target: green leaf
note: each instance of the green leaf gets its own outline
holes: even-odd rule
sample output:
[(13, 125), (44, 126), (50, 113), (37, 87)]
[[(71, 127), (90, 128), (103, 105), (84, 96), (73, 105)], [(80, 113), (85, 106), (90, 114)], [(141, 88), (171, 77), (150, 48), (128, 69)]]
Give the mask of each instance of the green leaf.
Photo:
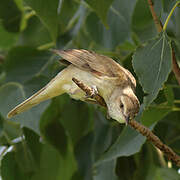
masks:
[(121, 13), (118, 15), (122, 16), (122, 17), (126, 22), (129, 26), (130, 29), (132, 19), (133, 11), (135, 7), (136, 3), (136, 1), (126, 0), (121, 0), (121, 2), (118, 1), (120, 0), (114, 0), (112, 7), (113, 7), (116, 11), (117, 12)]
[(31, 154), (33, 161), (35, 170), (36, 168), (37, 170), (40, 166), (41, 161), (40, 156), (41, 153), (43, 148), (42, 144), (40, 144), (40, 137), (38, 135), (28, 128), (23, 127), (25, 128), (23, 128), (23, 133), (25, 138), (25, 142), (23, 142), (26, 147)]
[(76, 23), (77, 23), (79, 15), (78, 16), (79, 10), (78, 8), (82, 7), (80, 6), (82, 5), (75, 2), (76, 1), (68, 0), (63, 1), (65, 0), (61, 1), (61, 5), (59, 10), (58, 19), (60, 27), (61, 34), (63, 34), (71, 29), (75, 24)]
[(131, 127), (125, 127), (123, 131), (119, 137), (116, 141), (106, 153), (104, 153), (100, 159), (100, 160), (97, 161), (97, 164), (104, 163), (102, 162), (110, 161), (117, 158), (118, 157), (125, 156), (129, 156), (134, 154), (140, 151), (141, 147), (144, 143), (146, 139), (146, 138), (137, 132), (133, 129), (129, 128)]
[[(42, 124), (47, 122), (45, 121), (49, 119), (59, 119), (59, 120), (70, 136), (72, 140), (73, 144), (76, 144), (79, 139), (90, 131), (91, 128), (92, 130), (92, 125), (91, 110), (84, 102), (76, 101), (72, 100), (69, 96), (65, 94), (58, 97), (54, 98), (51, 104), (43, 116), (41, 122), (41, 126), (45, 126)], [(53, 113), (53, 117), (52, 115)]]
[[(179, 111), (172, 111), (172, 112), (168, 114), (168, 115), (163, 118), (163, 120), (158, 122), (155, 129), (156, 133), (157, 136), (165, 142), (172, 148), (172, 146), (171, 146), (179, 137), (180, 126), (179, 121), (179, 115), (180, 115)], [(177, 149), (177, 153), (179, 150), (180, 149)], [(176, 151), (176, 147), (175, 149), (172, 149)]]
[(4, 120), (2, 116), (0, 114), (0, 136), (1, 138), (4, 126), (4, 121), (3, 123)]
[[(93, 120), (91, 116), (92, 116), (92, 112), (91, 108), (87, 106), (88, 105), (83, 102), (71, 100), (69, 96), (68, 99), (66, 97), (66, 103), (63, 105), (61, 113), (61, 122), (70, 135), (74, 144), (76, 144), (79, 139), (83, 136), (87, 134), (92, 128), (93, 123), (92, 120)], [(61, 101), (61, 98), (60, 99)], [(70, 107), (72, 108), (69, 108)]]
[[(86, 18), (88, 12), (85, 6), (81, 4), (79, 5), (77, 11), (76, 10), (75, 14), (73, 10), (77, 7), (74, 4), (71, 5), (72, 0), (70, 4), (69, 1), (63, 1), (61, 10), (60, 14), (59, 18), (61, 29), (61, 35), (58, 37), (57, 44), (56, 44), (58, 48), (63, 48), (64, 50), (64, 47), (69, 48), (75, 48), (73, 47), (79, 48), (79, 47), (81, 43), (78, 41), (76, 41), (77, 35), (81, 36), (81, 29), (84, 28), (84, 22)], [(71, 13), (65, 14), (66, 15), (61, 14), (61, 13), (66, 12), (67, 8), (68, 9), (71, 8)], [(82, 45), (82, 49), (86, 47)], [(69, 7), (70, 5), (72, 6), (70, 7)], [(73, 17), (71, 17), (72, 15), (73, 15)], [(87, 41), (87, 40), (88, 39), (84, 40)]]
[(94, 40), (98, 43), (96, 44), (104, 45), (104, 47), (108, 49), (112, 49), (116, 47), (116, 46), (120, 44), (125, 40), (126, 40), (129, 34), (128, 28), (126, 23), (123, 18), (122, 20), (120, 16), (111, 11), (109, 12), (111, 13), (108, 19), (110, 20), (109, 25), (109, 29), (107, 29), (102, 25), (97, 16), (93, 13), (90, 14), (87, 18), (86, 22), (87, 30), (90, 34), (93, 39)]
[(179, 180), (179, 176), (180, 177), (178, 173), (178, 172), (171, 168), (158, 168), (157, 170), (156, 168), (156, 173), (154, 179), (163, 180)]
[(15, 157), (15, 152), (10, 152), (6, 154), (3, 158), (1, 164), (1, 174), (2, 178), (8, 180), (12, 180), (12, 176), (14, 179), (15, 180), (28, 180), (27, 176), (21, 172), (20, 168), (17, 165), (17, 163)]
[(5, 31), (5, 30), (2, 26), (0, 22), (0, 40), (1, 38), (0, 45), (0, 49), (7, 49), (11, 47), (16, 43), (17, 39), (18, 35), (17, 37), (17, 34), (12, 33)]
[(93, 131), (89, 133), (85, 136), (80, 139), (77, 144), (76, 143), (75, 150), (76, 158), (78, 162), (79, 172), (83, 179), (88, 180), (92, 175), (93, 179), (109, 179), (111, 176), (111, 179), (116, 179), (115, 171), (116, 161), (117, 160), (110, 161), (103, 164), (96, 164), (96, 161), (107, 149), (111, 145), (113, 133), (115, 132), (115, 128), (113, 126), (109, 126), (109, 121), (107, 121), (102, 113), (95, 111), (94, 116), (95, 120), (95, 124), (94, 131)]
[(73, 175), (77, 169), (76, 168), (76, 163), (72, 149), (72, 141), (71, 141), (69, 136), (67, 135), (65, 130), (61, 123), (61, 109), (58, 108), (58, 101), (54, 100), (52, 103), (45, 112), (42, 117), (40, 123), (41, 134), (42, 134), (44, 140), (45, 140), (50, 144), (58, 151), (62, 158), (61, 161), (60, 168), (61, 166), (60, 172), (62, 179), (65, 179), (69, 180)]
[(26, 128), (23, 129), (25, 136), (25, 140), (19, 143), (14, 145), (14, 149), (7, 153), (3, 158), (1, 166), (1, 174), (4, 179), (11, 180), (18, 180), (30, 180), (28, 179), (35, 180), (42, 179), (47, 180), (51, 179), (56, 180), (67, 180), (71, 179), (73, 173), (76, 167), (75, 164), (74, 159), (71, 158), (73, 153), (70, 147), (68, 149), (70, 150), (63, 157), (56, 149), (49, 145), (45, 143), (40, 143), (40, 137), (32, 131)]
[(173, 106), (174, 102), (174, 95), (173, 88), (169, 86), (166, 86), (164, 89), (164, 93), (168, 102), (168, 105)]
[[(41, 179), (41, 178), (46, 180), (50, 179), (59, 180), (63, 177), (66, 179), (63, 173), (65, 173), (63, 171), (64, 165), (63, 167), (64, 160), (56, 149), (49, 145), (44, 142), (43, 143), (40, 143), (40, 137), (32, 131), (26, 128), (23, 129), (25, 136), (26, 144), (25, 144), (27, 149), (30, 151), (35, 163), (37, 163), (35, 165), (36, 171), (31, 174), (28, 175), (29, 179), (31, 177), (32, 180), (36, 180)], [(64, 157), (65, 159), (67, 158), (65, 157)]]
[(85, 0), (85, 2), (87, 2), (96, 13), (101, 20), (103, 24), (107, 27), (108, 27), (107, 20), (107, 13), (109, 9), (109, 8), (111, 5), (113, 1), (114, 0), (105, 0), (107, 1), (101, 0), (97, 0), (99, 1), (93, 0)]
[[(111, 126), (109, 123), (109, 122), (101, 112), (99, 112), (96, 110), (94, 114), (95, 121), (94, 124), (94, 132), (93, 149), (93, 154), (95, 162), (97, 160), (98, 160), (101, 155), (111, 146), (113, 139), (113, 135), (117, 137), (119, 135), (115, 135), (116, 130), (115, 127)], [(103, 142), (102, 140), (103, 138)]]
[(20, 34), (21, 44), (25, 46), (29, 46), (36, 47), (52, 42), (51, 36), (50, 36), (49, 32), (45, 26), (43, 26), (42, 22), (40, 20), (37, 16), (32, 16), (28, 21), (26, 29)]
[(93, 139), (93, 133), (91, 132), (86, 135), (87, 136), (82, 137), (76, 145), (74, 149), (75, 153), (75, 155), (78, 165), (78, 169), (80, 174), (83, 179), (84, 180), (88, 180), (90, 176), (91, 177), (92, 177), (92, 173), (93, 171), (92, 167), (93, 159), (92, 151)]
[[(135, 173), (133, 175), (134, 180), (140, 180), (138, 179), (148, 180), (155, 179), (154, 177), (155, 171), (157, 167), (156, 166), (156, 162), (158, 158), (157, 153), (158, 152), (154, 151), (154, 147), (149, 143), (146, 143), (143, 147), (141, 151), (141, 153), (136, 154), (133, 158), (134, 161), (135, 159), (136, 168)], [(128, 166), (126, 166), (126, 170), (128, 173)], [(131, 160), (129, 163), (130, 167), (132, 162)], [(123, 166), (122, 164), (121, 167)]]
[(130, 22), (133, 6), (134, 8), (135, 1), (133, 2), (129, 0), (122, 0), (119, 4), (119, 0), (115, 0), (112, 5), (108, 13), (108, 15), (107, 19), (109, 28), (107, 29), (104, 27), (98, 18), (94, 13), (92, 13), (87, 17), (86, 22), (86, 27), (87, 31), (95, 42), (103, 47), (103, 48), (112, 49), (121, 44), (130, 37)]
[(167, 37), (165, 33), (161, 33), (156, 39), (152, 40), (144, 46), (139, 48), (138, 48), (133, 57), (133, 67), (136, 73), (144, 91), (144, 92), (148, 94), (149, 95), (145, 96), (144, 101), (145, 106), (147, 106), (155, 99), (158, 94), (159, 90), (161, 89), (169, 74), (171, 70), (171, 48), (168, 41)]
[(96, 180), (102, 180), (100, 179), (106, 180), (110, 179), (115, 180), (117, 180), (117, 177), (115, 171), (116, 163), (116, 159), (114, 159), (111, 161), (105, 162), (101, 164), (96, 164), (96, 162), (109, 147), (111, 147), (111, 145), (114, 139), (113, 140), (113, 136), (118, 136), (118, 134), (115, 134), (116, 130), (114, 126), (110, 126), (109, 122), (102, 113), (101, 113), (97, 111), (95, 113), (95, 124), (94, 131), (93, 150), (93, 157), (94, 161), (93, 166), (94, 173), (93, 174), (93, 179)]
[[(63, 173), (63, 165), (62, 158), (57, 150), (55, 149), (51, 146), (47, 144), (44, 144), (42, 148), (42, 150), (40, 154), (40, 167), (38, 168), (36, 173), (31, 176), (30, 176), (32, 180), (37, 180), (42, 179), (47, 180), (51, 179), (56, 180), (63, 180), (63, 175), (61, 177), (61, 173)], [(66, 177), (64, 180), (67, 180)]]
[(61, 115), (60, 110), (61, 110), (57, 100), (55, 99), (43, 114), (41, 118), (40, 125), (41, 134), (43, 135), (46, 140), (47, 141), (55, 147), (60, 153), (64, 155), (67, 151), (67, 141), (68, 141), (66, 133), (64, 128), (61, 124), (59, 118), (60, 120)]
[[(0, 91), (0, 112), (5, 119), (6, 117), (8, 112), (18, 104), (25, 100), (26, 94), (26, 93), (21, 85), (17, 83), (8, 83), (3, 86), (1, 86)], [(47, 101), (46, 101), (31, 109), (27, 111), (12, 118), (11, 120), (15, 121), (19, 123), (23, 126), (29, 127), (38, 133), (39, 133), (39, 121), (41, 114), (46, 108), (49, 102)], [(36, 81), (36, 88), (38, 88), (42, 87), (42, 84), (38, 81)]]
[[(132, 20), (132, 28), (133, 32), (135, 32), (140, 39), (144, 42), (149, 39), (153, 38), (157, 33), (157, 32), (151, 13), (149, 7), (148, 2), (143, 0), (137, 0), (136, 3), (135, 7), (133, 11)], [(156, 2), (155, 4), (157, 4)]]
[(6, 30), (10, 32), (18, 32), (20, 31), (21, 21), (23, 13), (22, 12), (14, 1), (10, 0), (1, 0), (0, 3), (0, 18), (2, 21), (2, 23)]
[(31, 78), (42, 71), (40, 70), (44, 68), (42, 67), (47, 63), (50, 58), (50, 53), (46, 51), (40, 51), (34, 48), (30, 47), (26, 47), (22, 46), (23, 47), (16, 47), (11, 49), (6, 57), (5, 64), (6, 76), (6, 81), (13, 81), (23, 83), (28, 80), (33, 79)]
[(12, 140), (13, 140), (19, 137), (22, 133), (21, 134), (21, 129), (18, 123), (13, 122), (5, 119), (0, 115), (1, 122), (0, 127), (1, 127), (0, 134), (1, 132), (0, 137), (0, 144), (3, 145), (11, 145)]
[(23, 91), (21, 85), (14, 83), (10, 83), (6, 84), (0, 87), (0, 104), (1, 108), (0, 111), (3, 117), (7, 117), (6, 116), (8, 112), (12, 107), (13, 106), (15, 106), (16, 101), (20, 100), (21, 102), (23, 99)]
[(168, 13), (169, 13), (175, 3), (175, 1), (167, 0), (161, 0), (163, 8), (164, 11)]
[[(144, 111), (141, 117), (141, 121), (143, 125), (148, 126), (149, 126), (154, 123), (157, 122), (162, 119), (172, 111), (172, 109), (168, 107), (167, 108), (163, 107), (165, 108), (158, 107), (158, 104), (157, 107), (150, 107)], [(155, 115), (157, 116), (154, 116)]]
[(149, 9), (149, 7), (147, 1), (142, 0), (138, 0), (134, 9), (133, 15), (132, 18), (132, 24), (133, 28), (138, 29), (143, 29), (145, 27), (149, 26), (149, 24), (153, 23), (153, 21), (151, 13)]
[(105, 162), (97, 167), (96, 168), (95, 172), (93, 176), (93, 180), (118, 180), (118, 178), (115, 174), (116, 160), (112, 160), (112, 161)]
[(178, 153), (180, 153), (180, 137), (177, 137), (174, 141), (173, 139), (173, 143), (172, 141), (170, 145), (171, 147), (173, 149)]
[(27, 145), (25, 141), (23, 139), (22, 142), (16, 143), (13, 147), (15, 150), (15, 160), (19, 169), (20, 170), (22, 174), (31, 174), (35, 172), (36, 171), (35, 162), (30, 150)]
[(47, 1), (41, 0), (25, 0), (26, 4), (32, 8), (36, 13), (37, 15), (49, 31), (54, 42), (56, 40), (58, 31), (58, 6), (59, 0), (54, 0), (53, 2), (50, 0), (45, 0)]

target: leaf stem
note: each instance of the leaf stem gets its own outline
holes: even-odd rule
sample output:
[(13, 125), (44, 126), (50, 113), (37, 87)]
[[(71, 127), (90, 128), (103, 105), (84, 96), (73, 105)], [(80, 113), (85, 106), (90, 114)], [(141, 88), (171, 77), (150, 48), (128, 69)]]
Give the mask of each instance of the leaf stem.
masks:
[(180, 3), (180, 1), (176, 2), (176, 3), (171, 10), (167, 18), (163, 27), (163, 31), (165, 31), (169, 22), (170, 19), (175, 9)]
[(47, 43), (36, 48), (39, 50), (46, 50), (56, 45), (55, 44), (54, 42), (49, 42), (51, 43)]
[(33, 10), (30, 12), (29, 12), (25, 15), (25, 19), (28, 20), (29, 19), (37, 13)]

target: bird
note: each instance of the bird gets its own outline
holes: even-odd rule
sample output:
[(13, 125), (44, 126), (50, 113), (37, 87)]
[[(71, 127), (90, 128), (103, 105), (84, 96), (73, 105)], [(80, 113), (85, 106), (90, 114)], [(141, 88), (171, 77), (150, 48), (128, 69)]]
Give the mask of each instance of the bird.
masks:
[(18, 105), (7, 114), (7, 118), (12, 118), (12, 117), (29, 109), (43, 101), (47, 100), (65, 93), (69, 94), (71, 98), (78, 100), (84, 101), (93, 100), (92, 98), (87, 96), (85, 92), (76, 85), (72, 80), (74, 78), (78, 79), (83, 83), (90, 87), (101, 96), (104, 100), (107, 106), (107, 113), (112, 119), (116, 120), (120, 123), (128, 123), (130, 119), (134, 118), (137, 114), (139, 110), (140, 104), (138, 99), (136, 95), (135, 96), (136, 81), (133, 75), (128, 70), (123, 67), (118, 63), (111, 58), (94, 52), (82, 49), (72, 49), (64, 50), (52, 49), (51, 51), (62, 58), (61, 62), (66, 64), (68, 66), (61, 71), (44, 87), (23, 102)]

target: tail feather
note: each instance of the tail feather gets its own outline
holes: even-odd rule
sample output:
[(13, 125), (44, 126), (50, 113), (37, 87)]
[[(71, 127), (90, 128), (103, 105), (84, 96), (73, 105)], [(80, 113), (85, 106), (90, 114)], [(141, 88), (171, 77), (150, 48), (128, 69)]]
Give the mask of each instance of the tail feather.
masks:
[(62, 73), (66, 72), (63, 70), (44, 87), (37, 92), (33, 95), (20, 104), (18, 105), (8, 113), (7, 118), (10, 118), (31, 108), (36, 105), (37, 105), (41, 102), (59, 95), (63, 94), (65, 92), (63, 88), (62, 90), (62, 86), (65, 80), (64, 79), (62, 76)]
[(33, 95), (24, 101), (20, 104), (18, 105), (8, 113), (7, 118), (10, 118), (29, 109), (36, 105), (40, 103), (41, 101), (46, 100), (46, 98), (42, 98), (41, 94), (45, 89), (45, 87), (43, 88)]

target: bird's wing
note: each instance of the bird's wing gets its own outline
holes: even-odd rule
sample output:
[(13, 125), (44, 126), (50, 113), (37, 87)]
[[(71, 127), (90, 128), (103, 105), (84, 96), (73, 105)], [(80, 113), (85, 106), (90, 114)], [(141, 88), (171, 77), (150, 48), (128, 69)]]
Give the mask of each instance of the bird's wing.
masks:
[(105, 76), (109, 78), (116, 78), (118, 83), (120, 84), (127, 83), (127, 82), (131, 84), (135, 87), (136, 86), (136, 82), (134, 78), (130, 72), (121, 66), (112, 59), (106, 56), (100, 55), (92, 51), (89, 51), (81, 49), (82, 50), (75, 49), (71, 49), (69, 50), (51, 50), (54, 52), (59, 55), (64, 59), (71, 63), (77, 67), (85, 71), (91, 72), (93, 74), (98, 77)]
[[(70, 50), (52, 50), (59, 55), (64, 59), (71, 63), (77, 67), (83, 70), (88, 71), (97, 75), (101, 76), (116, 77), (116, 74), (115, 74), (117, 67), (118, 69), (118, 64), (110, 58), (109, 58), (105, 56), (99, 55), (91, 51), (83, 50), (72, 49)], [(124, 74), (123, 72), (122, 74)]]

